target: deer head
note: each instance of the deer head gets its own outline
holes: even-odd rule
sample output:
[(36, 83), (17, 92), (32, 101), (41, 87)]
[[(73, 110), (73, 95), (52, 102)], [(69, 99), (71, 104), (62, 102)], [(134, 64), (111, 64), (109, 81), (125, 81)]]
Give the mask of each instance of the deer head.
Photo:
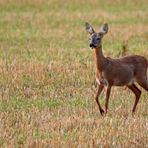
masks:
[(89, 41), (90, 41), (89, 45), (92, 49), (95, 48), (100, 47), (102, 43), (102, 39), (104, 35), (108, 32), (108, 24), (103, 24), (100, 29), (99, 32), (95, 32), (93, 28), (90, 24), (86, 22), (85, 24), (86, 28), (86, 30), (90, 35)]

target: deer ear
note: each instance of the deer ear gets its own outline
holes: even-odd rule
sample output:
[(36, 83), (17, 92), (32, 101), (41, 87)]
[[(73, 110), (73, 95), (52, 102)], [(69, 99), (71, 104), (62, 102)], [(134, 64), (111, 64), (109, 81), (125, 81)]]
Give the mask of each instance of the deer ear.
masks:
[(104, 35), (105, 34), (108, 32), (108, 24), (106, 23), (102, 25), (100, 29), (100, 33), (101, 31)]
[(86, 22), (85, 24), (86, 30), (89, 34), (91, 34), (95, 33), (95, 32), (93, 28), (90, 24)]

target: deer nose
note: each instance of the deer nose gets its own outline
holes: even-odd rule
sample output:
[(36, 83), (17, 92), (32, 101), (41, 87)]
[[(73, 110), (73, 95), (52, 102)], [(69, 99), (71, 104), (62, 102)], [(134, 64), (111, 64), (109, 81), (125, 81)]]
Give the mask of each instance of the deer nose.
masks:
[(92, 47), (93, 47), (93, 44), (91, 42), (89, 46)]

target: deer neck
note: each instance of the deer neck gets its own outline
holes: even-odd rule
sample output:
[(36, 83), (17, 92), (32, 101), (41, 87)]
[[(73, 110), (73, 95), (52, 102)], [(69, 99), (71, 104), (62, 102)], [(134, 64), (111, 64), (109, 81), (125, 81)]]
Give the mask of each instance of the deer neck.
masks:
[(96, 65), (97, 71), (102, 72), (105, 68), (107, 64), (107, 60), (104, 56), (102, 50), (102, 45), (100, 46), (95, 48), (94, 53), (95, 53)]

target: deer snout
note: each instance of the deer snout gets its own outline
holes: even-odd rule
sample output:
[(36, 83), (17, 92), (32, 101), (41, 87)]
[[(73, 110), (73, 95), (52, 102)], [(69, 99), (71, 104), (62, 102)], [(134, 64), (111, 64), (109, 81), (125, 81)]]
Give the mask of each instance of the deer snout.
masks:
[(92, 48), (95, 48), (96, 46), (92, 43), (91, 42), (89, 46)]
[(91, 42), (89, 46), (92, 47), (93, 47), (93, 44)]

